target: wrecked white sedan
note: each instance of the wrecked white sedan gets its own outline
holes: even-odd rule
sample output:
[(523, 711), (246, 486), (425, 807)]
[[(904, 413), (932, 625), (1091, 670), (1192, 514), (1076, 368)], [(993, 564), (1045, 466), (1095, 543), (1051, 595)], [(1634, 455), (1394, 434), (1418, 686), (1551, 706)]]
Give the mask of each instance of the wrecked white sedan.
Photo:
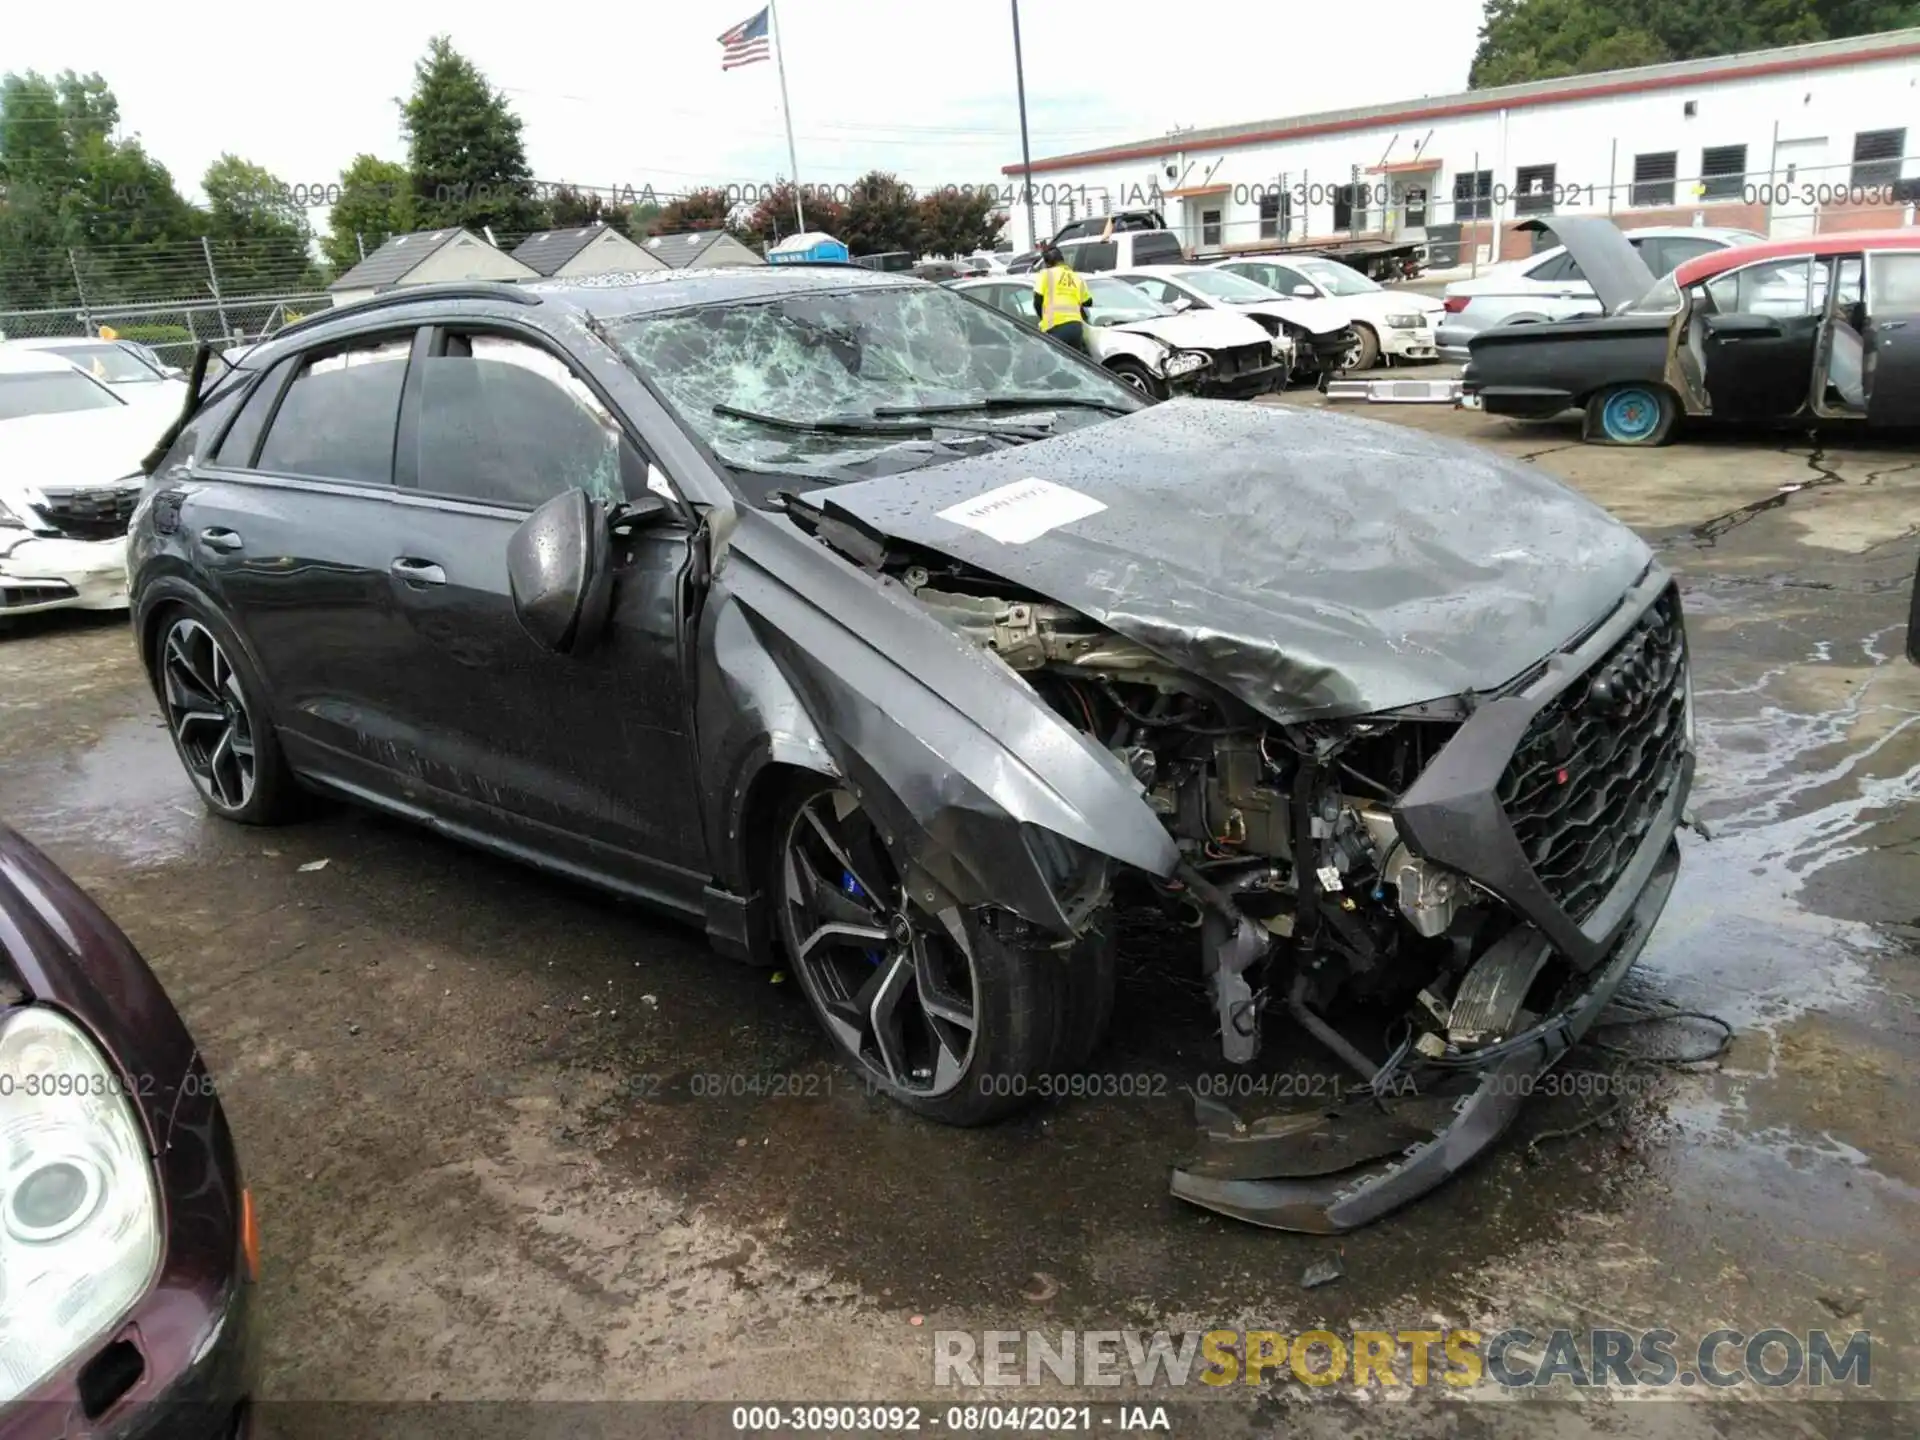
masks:
[(59, 356), (24, 349), (0, 352), (0, 619), (57, 608), (115, 609), (127, 606), (126, 533), (142, 485), (141, 460), (167, 423), (152, 406), (130, 404)]

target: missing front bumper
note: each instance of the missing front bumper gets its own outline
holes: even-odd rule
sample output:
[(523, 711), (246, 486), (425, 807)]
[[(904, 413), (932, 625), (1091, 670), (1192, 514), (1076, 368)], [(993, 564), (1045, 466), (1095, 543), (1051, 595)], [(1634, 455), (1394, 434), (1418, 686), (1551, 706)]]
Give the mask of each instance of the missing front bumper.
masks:
[(1677, 842), (1669, 839), (1605, 962), (1594, 969), (1589, 985), (1538, 1039), (1482, 1070), (1470, 1092), (1451, 1098), (1429, 1094), (1240, 1126), (1219, 1110), (1203, 1119), (1201, 1153), (1194, 1163), (1173, 1172), (1170, 1192), (1182, 1201), (1266, 1228), (1324, 1234), (1341, 1233), (1368, 1223), (1436, 1188), (1493, 1143), (1525, 1104), (1529, 1080), (1554, 1066), (1590, 1028), (1636, 961), (1669, 898), (1680, 866)]

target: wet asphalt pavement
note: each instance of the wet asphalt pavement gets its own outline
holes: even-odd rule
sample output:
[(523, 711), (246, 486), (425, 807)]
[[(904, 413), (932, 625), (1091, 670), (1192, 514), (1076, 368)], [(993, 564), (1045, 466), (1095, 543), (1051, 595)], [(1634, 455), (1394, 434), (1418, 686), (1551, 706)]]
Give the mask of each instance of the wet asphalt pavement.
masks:
[[(1583, 1046), (1574, 1095), (1537, 1096), (1505, 1141), (1467, 1174), (1405, 1212), (1338, 1241), (1262, 1232), (1182, 1207), (1166, 1195), (1166, 1171), (1192, 1132), (1180, 1085), (1222, 1071), (1192, 977), (1158, 970), (1153, 940), (1133, 946), (1097, 1098), (1068, 1098), (986, 1131), (948, 1132), (891, 1109), (833, 1065), (795, 986), (707, 954), (698, 935), (638, 910), (345, 807), (281, 831), (240, 830), (205, 817), (171, 750), (120, 618), (30, 618), (0, 639), (0, 814), (75, 874), (147, 954), (212, 1061), (259, 1208), (265, 1247), (263, 1394), (274, 1399), (929, 1397), (934, 1329), (1553, 1326), (1873, 1332), (1873, 1396), (1920, 1400), (1912, 1349), (1920, 1300), (1920, 674), (1900, 656), (1920, 523), (1920, 455), (1768, 435), (1698, 441), (1646, 454), (1582, 447), (1572, 426), (1525, 427), (1435, 407), (1353, 409), (1474, 439), (1563, 475), (1640, 530), (1682, 576), (1694, 650), (1701, 754), (1695, 806), (1714, 838), (1685, 837), (1683, 877), (1632, 981), (1637, 997), (1721, 1014), (1739, 1033), (1719, 1066), (1685, 1074)], [(1219, 1396), (1204, 1434), (1285, 1421), (1300, 1433), (1351, 1433), (1353, 1408), (1291, 1384)], [(1801, 1406), (1744, 1420), (1737, 1433), (1913, 1433), (1893, 1413), (1862, 1405), (1834, 1429)], [(1480, 1434), (1450, 1410), (1371, 1408), (1366, 1425), (1383, 1433)], [(1662, 1026), (1601, 1037), (1642, 1055), (1699, 1044), (1704, 1032)], [(1267, 1074), (1325, 1074), (1313, 1051), (1274, 1027)], [(1345, 1277), (1309, 1292), (1301, 1271), (1337, 1251)], [(1665, 1434), (1724, 1433), (1673, 1414)]]

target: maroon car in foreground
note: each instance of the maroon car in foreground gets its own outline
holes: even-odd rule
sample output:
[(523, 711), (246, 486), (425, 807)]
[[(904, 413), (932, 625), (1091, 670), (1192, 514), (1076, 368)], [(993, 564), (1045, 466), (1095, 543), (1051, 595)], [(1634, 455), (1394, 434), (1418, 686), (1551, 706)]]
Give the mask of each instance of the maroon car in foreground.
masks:
[(258, 1271), (251, 1197), (243, 1188), (227, 1123), (198, 1050), (152, 971), (116, 926), (47, 857), (0, 825), (0, 1440), (64, 1436), (232, 1437), (247, 1434), (251, 1359), (249, 1314)]

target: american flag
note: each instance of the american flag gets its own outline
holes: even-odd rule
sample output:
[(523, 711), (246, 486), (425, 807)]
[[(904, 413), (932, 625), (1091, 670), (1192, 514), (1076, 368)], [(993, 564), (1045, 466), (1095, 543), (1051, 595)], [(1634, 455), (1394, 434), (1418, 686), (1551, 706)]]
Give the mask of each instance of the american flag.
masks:
[(724, 33), (719, 39), (723, 47), (722, 71), (770, 59), (769, 14), (767, 8), (763, 10)]

